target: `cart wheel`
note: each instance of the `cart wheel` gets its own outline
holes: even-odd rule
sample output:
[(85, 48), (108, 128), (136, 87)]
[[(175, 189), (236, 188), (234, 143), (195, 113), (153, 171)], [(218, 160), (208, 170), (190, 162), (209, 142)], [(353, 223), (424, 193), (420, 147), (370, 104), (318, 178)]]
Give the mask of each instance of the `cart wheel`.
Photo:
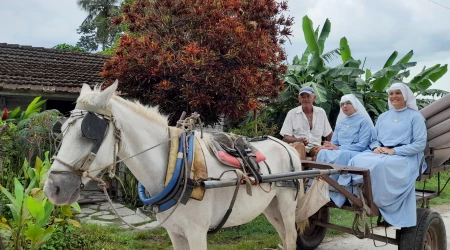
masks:
[(319, 226), (312, 225), (312, 220), (317, 220), (321, 222), (325, 222), (328, 223), (330, 218), (330, 212), (329, 207), (322, 207), (319, 211), (309, 218), (310, 224), (305, 230), (303, 234), (298, 234), (297, 241), (297, 250), (312, 250), (317, 248), (321, 243), (325, 237), (327, 230), (327, 228)]
[(436, 250), (447, 249), (446, 231), (444, 223), (439, 213), (433, 211), (429, 209), (423, 208), (417, 208), (417, 225), (413, 227), (401, 228), (400, 235), (399, 250)]

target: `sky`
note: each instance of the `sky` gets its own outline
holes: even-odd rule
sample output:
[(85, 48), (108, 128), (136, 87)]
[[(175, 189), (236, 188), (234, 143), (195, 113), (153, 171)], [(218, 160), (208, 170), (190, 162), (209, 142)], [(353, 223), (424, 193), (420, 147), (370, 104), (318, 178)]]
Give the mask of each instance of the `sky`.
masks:
[[(293, 34), (291, 38), (291, 44), (287, 43), (285, 47), (290, 63), (295, 55), (301, 56), (306, 47), (301, 26), (303, 16), (308, 15), (316, 27), (323, 24), (328, 17), (331, 22), (331, 33), (326, 42), (324, 51), (329, 51), (338, 47), (340, 38), (346, 36), (351, 49), (353, 58), (363, 61), (366, 57), (366, 67), (373, 72), (381, 69), (387, 59), (394, 51), (398, 51), (400, 58), (411, 50), (415, 51), (411, 61), (417, 62), (417, 66), (411, 69), (411, 77), (420, 72), (424, 66), (430, 67), (436, 64), (450, 64), (450, 0), (289, 0), (289, 15), (294, 17)], [(4, 20), (0, 26), (0, 43), (27, 45), (50, 48), (58, 44), (64, 43), (75, 45), (80, 36), (76, 31), (87, 14), (78, 8), (75, 0), (1, 0), (0, 16)], [(450, 91), (450, 71), (431, 87)], [(336, 59), (333, 63), (338, 64), (340, 59)]]

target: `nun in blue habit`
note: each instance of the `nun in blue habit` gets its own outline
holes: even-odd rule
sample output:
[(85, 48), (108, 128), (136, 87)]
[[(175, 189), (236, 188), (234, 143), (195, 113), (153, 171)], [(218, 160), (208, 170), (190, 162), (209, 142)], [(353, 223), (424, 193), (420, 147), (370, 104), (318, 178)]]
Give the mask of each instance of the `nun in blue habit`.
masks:
[(369, 115), (360, 101), (352, 94), (342, 96), (340, 103), (341, 110), (338, 116), (334, 133), (330, 142), (324, 142), (323, 149), (319, 153), (316, 161), (320, 162), (343, 165), (347, 165), (349, 160), (358, 153), (368, 149), (374, 127)]
[[(342, 165), (347, 165), (350, 159), (361, 152), (367, 150), (372, 136), (374, 126), (369, 115), (360, 101), (352, 94), (342, 96), (340, 103), (341, 109), (337, 119), (335, 130), (330, 142), (324, 141), (323, 148), (319, 153), (316, 161), (326, 163)], [(330, 177), (336, 181), (347, 189), (352, 189), (348, 185), (351, 179), (351, 175), (347, 174), (348, 175), (331, 175)], [(347, 199), (340, 193), (334, 192), (330, 192), (330, 197), (337, 206), (341, 207)], [(335, 190), (331, 186), (330, 190)]]
[[(378, 207), (385, 220), (393, 226), (398, 227), (411, 227), (416, 225), (416, 210), (415, 183), (416, 179), (419, 175), (419, 166), (424, 155), (424, 151), (427, 140), (427, 132), (424, 117), (419, 113), (415, 97), (409, 87), (402, 83), (395, 83), (388, 90), (389, 95), (388, 100), (389, 110), (380, 115), (376, 123), (374, 132), (374, 136), (370, 145), (370, 150), (359, 154), (350, 160), (349, 166), (365, 168), (369, 169), (372, 186), (372, 190), (374, 202)], [(362, 176), (356, 175), (352, 175), (352, 184), (358, 184), (363, 182)], [(427, 168), (424, 165), (421, 171)]]

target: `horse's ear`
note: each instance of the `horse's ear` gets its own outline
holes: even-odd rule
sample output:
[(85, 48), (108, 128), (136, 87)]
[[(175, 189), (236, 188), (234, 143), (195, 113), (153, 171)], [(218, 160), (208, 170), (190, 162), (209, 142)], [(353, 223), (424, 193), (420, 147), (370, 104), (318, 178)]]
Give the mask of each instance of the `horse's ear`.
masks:
[(99, 103), (104, 105), (105, 106), (108, 104), (111, 98), (115, 92), (118, 86), (118, 80), (116, 80), (113, 84), (100, 93), (99, 98)]
[(80, 92), (80, 96), (81, 96), (87, 93), (92, 91), (92, 90), (89, 85), (85, 84), (83, 84)]

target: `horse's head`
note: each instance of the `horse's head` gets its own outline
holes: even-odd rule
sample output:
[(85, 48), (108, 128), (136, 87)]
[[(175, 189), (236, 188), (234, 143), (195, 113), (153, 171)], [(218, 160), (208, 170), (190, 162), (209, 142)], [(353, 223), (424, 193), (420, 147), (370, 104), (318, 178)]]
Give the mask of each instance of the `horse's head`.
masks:
[(77, 201), (80, 195), (80, 191), (87, 182), (113, 163), (117, 150), (116, 144), (118, 142), (114, 135), (115, 130), (110, 101), (117, 87), (117, 80), (114, 84), (102, 92), (90, 89), (88, 85), (84, 84), (77, 102), (76, 107), (67, 121), (63, 124), (61, 128), (63, 136), (60, 149), (49, 171), (49, 175), (44, 187), (44, 192), (51, 202), (58, 205), (70, 204)]

